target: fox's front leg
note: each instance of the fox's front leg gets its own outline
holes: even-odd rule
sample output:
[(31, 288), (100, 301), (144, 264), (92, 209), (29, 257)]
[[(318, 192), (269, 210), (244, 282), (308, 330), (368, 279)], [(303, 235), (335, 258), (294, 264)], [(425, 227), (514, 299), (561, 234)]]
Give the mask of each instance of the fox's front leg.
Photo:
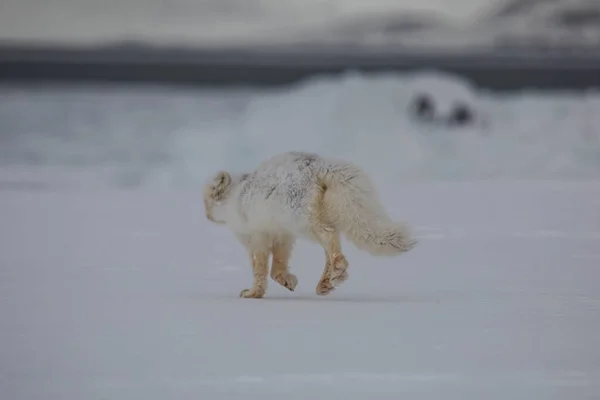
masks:
[(272, 263), (270, 275), (272, 279), (284, 287), (291, 291), (294, 291), (298, 282), (296, 276), (289, 272), (289, 262), (294, 242), (294, 238), (290, 236), (286, 235), (275, 240), (272, 246)]
[(268, 263), (270, 252), (268, 246), (268, 241), (264, 237), (245, 234), (236, 234), (237, 238), (247, 251), (250, 258), (253, 274), (253, 287), (241, 291), (239, 296), (246, 298), (262, 298), (266, 292), (269, 267)]
[(268, 282), (267, 281), (269, 266), (268, 262), (269, 258), (269, 251), (252, 251), (250, 252), (253, 274), (253, 285), (251, 288), (242, 290), (239, 297), (248, 298), (262, 298), (265, 294)]

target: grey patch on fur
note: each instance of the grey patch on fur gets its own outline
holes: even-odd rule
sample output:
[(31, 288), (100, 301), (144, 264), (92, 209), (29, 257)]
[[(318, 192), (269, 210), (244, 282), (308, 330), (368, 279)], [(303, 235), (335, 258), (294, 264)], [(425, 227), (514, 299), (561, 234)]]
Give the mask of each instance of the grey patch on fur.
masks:
[(295, 157), (294, 162), (298, 164), (298, 169), (301, 171), (306, 168), (311, 166), (317, 159), (316, 155), (310, 153), (306, 153), (296, 152), (297, 153), (293, 153)]
[(265, 199), (267, 199), (272, 195), (276, 188), (275, 186), (272, 186), (268, 191), (266, 195)]
[(241, 204), (239, 205), (238, 206), (238, 212), (242, 220), (245, 222), (248, 220), (248, 217)]
[(240, 196), (244, 195), (250, 189), (252, 178), (251, 180), (250, 174), (245, 173), (241, 176), (239, 184), (243, 185), (240, 194)]
[[(242, 189), (239, 195), (241, 197), (243, 196), (249, 191), (252, 184), (252, 179), (251, 174), (246, 173), (241, 176), (240, 181), (241, 186), (242, 184)], [(247, 221), (248, 217), (245, 211), (244, 210), (241, 201), (238, 205), (238, 212), (240, 216), (243, 221)]]
[(345, 183), (349, 183), (355, 179), (356, 177), (356, 175), (350, 175), (345, 179), (342, 181)]
[(306, 194), (306, 189), (292, 186), (287, 190), (286, 195), (286, 200), (289, 205), (291, 209), (298, 209), (302, 206), (302, 202)]

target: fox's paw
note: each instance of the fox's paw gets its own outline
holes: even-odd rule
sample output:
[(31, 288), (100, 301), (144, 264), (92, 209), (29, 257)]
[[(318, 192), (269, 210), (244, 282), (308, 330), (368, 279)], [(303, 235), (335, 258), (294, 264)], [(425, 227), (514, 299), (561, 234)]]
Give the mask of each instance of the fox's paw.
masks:
[(342, 275), (339, 276), (335, 281), (331, 278), (325, 278), (320, 281), (317, 286), (316, 291), (317, 295), (324, 296), (328, 294), (334, 290), (343, 282), (347, 280), (349, 276), (347, 272), (343, 271)]
[(329, 281), (334, 288), (339, 285), (348, 279), (348, 275), (347, 270), (349, 264), (345, 257), (341, 256), (336, 259), (333, 268), (331, 268), (330, 277)]
[(330, 279), (330, 283), (333, 287), (337, 287), (338, 286), (347, 280), (349, 276), (347, 271), (343, 270), (340, 274), (336, 276), (334, 271)]
[(278, 274), (272, 277), (272, 279), (279, 283), (282, 286), (286, 288), (291, 291), (294, 291), (298, 283), (296, 276), (290, 273), (281, 273), (283, 274)]
[(239, 296), (242, 298), (261, 298), (265, 295), (265, 291), (259, 288), (254, 288), (254, 287), (249, 289), (245, 289), (241, 291)]
[(316, 290), (316, 294), (320, 296), (324, 296), (328, 294), (332, 291), (336, 289), (335, 288), (329, 281), (330, 280), (320, 280), (318, 284)]

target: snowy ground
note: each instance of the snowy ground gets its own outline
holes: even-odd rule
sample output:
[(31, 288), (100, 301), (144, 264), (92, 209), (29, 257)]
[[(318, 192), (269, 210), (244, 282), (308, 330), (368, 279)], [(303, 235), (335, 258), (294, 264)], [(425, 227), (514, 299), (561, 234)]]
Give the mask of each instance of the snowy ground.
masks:
[(363, 398), (399, 399), (592, 399), (600, 396), (600, 222), (599, 183), (526, 182), (522, 183), (463, 183), (408, 185), (384, 191), (385, 201), (394, 216), (411, 222), (421, 240), (419, 247), (399, 259), (373, 259), (345, 244), (352, 277), (332, 295), (322, 298), (313, 293), (323, 265), (322, 249), (306, 243), (298, 245), (291, 264), (300, 284), (293, 294), (271, 282), (266, 299), (249, 301), (236, 296), (251, 283), (250, 268), (241, 248), (226, 231), (203, 220), (198, 193), (134, 191), (38, 192), (3, 189), (0, 196), (1, 224), (0, 237), (1, 392), (5, 399), (222, 399), (243, 398), (252, 399)]
[[(223, 92), (158, 88), (133, 89), (125, 87), (0, 88), (0, 398), (13, 400), (186, 399), (286, 399), (342, 398), (347, 399), (596, 399), (600, 394), (600, 97), (594, 93), (524, 93), (500, 96), (477, 91), (456, 80), (440, 76), (395, 76), (365, 77), (354, 75), (335, 79), (317, 79), (289, 88), (257, 92), (248, 89)], [(400, 259), (373, 258), (344, 243), (350, 266), (350, 280), (327, 298), (314, 293), (324, 262), (321, 248), (300, 242), (291, 261), (300, 282), (294, 294), (271, 282), (266, 299), (249, 301), (236, 296), (251, 283), (251, 270), (242, 249), (227, 231), (204, 220), (200, 184), (220, 167), (246, 170), (274, 152), (292, 149), (313, 151), (355, 159), (372, 174), (393, 217), (410, 223), (421, 243)], [(471, 126), (426, 125), (407, 118), (406, 107), (413, 94), (425, 91), (434, 97), (439, 115), (446, 115), (458, 101), (477, 109), (478, 120)]]

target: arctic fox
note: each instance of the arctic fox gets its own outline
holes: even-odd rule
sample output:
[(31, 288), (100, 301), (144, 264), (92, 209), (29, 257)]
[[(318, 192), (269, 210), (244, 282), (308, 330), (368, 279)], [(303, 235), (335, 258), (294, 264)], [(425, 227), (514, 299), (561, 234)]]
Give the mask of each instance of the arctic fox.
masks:
[(253, 271), (253, 286), (240, 292), (240, 298), (261, 298), (265, 295), (269, 270), (269, 257), (272, 253), (271, 278), (291, 291), (295, 290), (298, 280), (290, 271), (288, 263), (297, 236), (320, 244), (325, 249), (325, 267), (316, 289), (317, 295), (326, 295), (348, 278), (348, 262), (341, 250), (340, 235), (343, 234), (358, 247), (374, 255), (394, 256), (410, 250), (416, 243), (404, 225), (393, 221), (388, 217), (379, 200), (374, 187), (367, 175), (357, 166), (347, 161), (330, 159), (312, 153), (300, 152), (287, 152), (275, 156), (261, 163), (253, 172), (238, 174), (220, 171), (204, 187), (204, 202), (206, 218), (214, 223), (226, 225), (248, 251)]

